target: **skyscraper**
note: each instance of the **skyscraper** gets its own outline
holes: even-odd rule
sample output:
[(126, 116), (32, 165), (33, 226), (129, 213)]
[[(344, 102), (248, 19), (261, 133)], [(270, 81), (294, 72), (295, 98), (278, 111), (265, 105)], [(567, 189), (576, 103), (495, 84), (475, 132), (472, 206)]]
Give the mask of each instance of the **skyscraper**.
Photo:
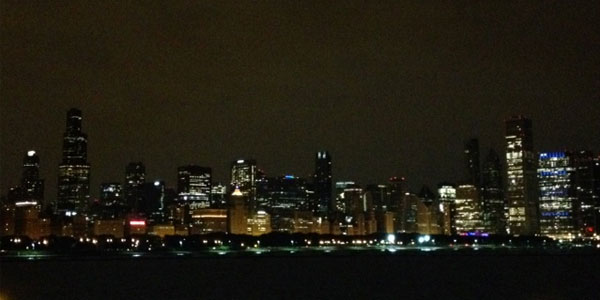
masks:
[(447, 183), (439, 183), (438, 188), (439, 202), (441, 223), (442, 227), (442, 233), (446, 235), (451, 235), (453, 232), (452, 223), (453, 217), (455, 206), (454, 208), (456, 197), (456, 189), (453, 184)]
[(467, 169), (467, 178), (466, 178), (469, 183), (479, 187), (481, 178), (480, 171), (480, 161), (479, 144), (478, 139), (472, 138), (465, 143), (465, 150), (464, 150)]
[(252, 210), (256, 210), (255, 200), (256, 194), (256, 184), (257, 170), (256, 161), (253, 159), (239, 159), (232, 162), (231, 169), (231, 175), (230, 188), (233, 192), (237, 187), (244, 196), (244, 199), (249, 202), (247, 204), (248, 209)]
[(482, 191), (483, 209), (485, 230), (494, 234), (506, 234), (506, 215), (507, 211), (506, 202), (503, 189), (502, 172), (502, 167), (500, 158), (494, 150), (491, 148), (483, 164), (482, 177)]
[(140, 212), (142, 204), (143, 198), (143, 186), (145, 182), (145, 175), (146, 177), (145, 167), (142, 162), (131, 162), (126, 166), (125, 175), (125, 179), (124, 190), (125, 200), (127, 204), (131, 211), (136, 213)]
[(59, 214), (63, 214), (68, 216), (86, 212), (88, 208), (89, 202), (90, 166), (87, 161), (87, 135), (82, 132), (82, 112), (78, 109), (72, 108), (67, 112), (66, 129), (63, 139), (63, 155), (61, 164), (59, 166), (57, 201), (55, 207), (55, 212)]
[(578, 151), (572, 154), (572, 163), (575, 170), (575, 174), (574, 182), (576, 189), (576, 201), (573, 206), (578, 209), (574, 216), (575, 220), (576, 231), (584, 235), (590, 236), (599, 232), (597, 215), (596, 211), (600, 195), (594, 190), (600, 188), (598, 180), (599, 173), (598, 162), (591, 151)]
[(177, 185), (178, 199), (180, 203), (187, 204), (193, 209), (210, 207), (210, 198), (212, 190), (212, 172), (211, 168), (194, 165), (190, 165), (186, 166), (178, 167), (178, 183)]
[(458, 234), (483, 230), (483, 222), (479, 191), (477, 187), (471, 184), (460, 184), (456, 190), (455, 211), (453, 221), (454, 232)]
[(533, 151), (532, 128), (532, 121), (522, 116), (516, 116), (506, 121), (506, 150), (507, 184), (506, 197), (509, 210), (508, 213), (508, 228), (509, 234), (516, 235), (532, 235), (538, 232), (539, 227), (538, 222), (539, 217), (538, 212), (537, 182), (536, 180), (537, 158)]
[(578, 210), (576, 206), (576, 188), (574, 184), (575, 177), (571, 154), (567, 152), (544, 152), (539, 154), (538, 180), (539, 184), (539, 188), (540, 230), (541, 234), (555, 238), (568, 238), (575, 234), (575, 220), (574, 215)]
[(314, 186), (315, 191), (314, 196), (315, 200), (311, 206), (311, 210), (314, 212), (326, 213), (331, 209), (332, 201), (332, 164), (331, 155), (326, 151), (320, 151), (316, 153), (315, 163)]
[(21, 190), (22, 194), (21, 196), (23, 203), (37, 204), (41, 205), (43, 201), (44, 191), (44, 181), (39, 178), (39, 168), (40, 160), (35, 151), (31, 150), (26, 152), (23, 162), (23, 172), (21, 182)]

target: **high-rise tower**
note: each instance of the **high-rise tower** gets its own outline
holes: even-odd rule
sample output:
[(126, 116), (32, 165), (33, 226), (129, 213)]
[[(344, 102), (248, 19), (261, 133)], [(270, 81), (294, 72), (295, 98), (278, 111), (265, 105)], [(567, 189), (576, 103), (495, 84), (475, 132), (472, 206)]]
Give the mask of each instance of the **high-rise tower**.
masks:
[(210, 200), (212, 184), (212, 172), (211, 168), (194, 165), (190, 165), (186, 166), (178, 167), (178, 180), (177, 189), (179, 201), (182, 203), (188, 204), (193, 208), (205, 208), (210, 206)]
[(145, 175), (146, 173), (144, 164), (141, 162), (130, 162), (126, 167), (125, 173), (125, 177), (124, 192), (125, 201), (130, 210), (134, 212), (140, 212), (143, 205), (143, 188), (145, 181)]
[(479, 142), (477, 138), (473, 138), (468, 140), (465, 144), (465, 150), (464, 150), (466, 162), (467, 170), (467, 178), (468, 183), (472, 184), (479, 188), (481, 179), (480, 170), (480, 161)]
[(36, 204), (42, 204), (43, 200), (44, 192), (44, 181), (39, 178), (39, 170), (40, 160), (35, 151), (31, 150), (26, 152), (23, 162), (23, 172), (21, 182), (22, 196), (21, 200), (25, 203)]
[(257, 170), (256, 161), (253, 159), (239, 159), (233, 162), (232, 161), (231, 171), (231, 175), (230, 188), (233, 192), (236, 188), (244, 195), (244, 199), (248, 202), (246, 206), (251, 210), (255, 210), (256, 208), (255, 202), (256, 198), (256, 186)]
[(89, 203), (90, 167), (87, 161), (87, 135), (82, 132), (82, 113), (80, 109), (71, 108), (67, 114), (66, 129), (63, 140), (63, 156), (61, 164), (59, 166), (57, 201), (55, 207), (55, 212), (59, 214), (63, 214), (68, 216), (87, 212)]
[(537, 187), (536, 173), (537, 165), (537, 158), (533, 151), (532, 124), (531, 120), (522, 116), (515, 116), (506, 121), (506, 150), (507, 184), (506, 197), (509, 210), (508, 213), (508, 226), (509, 234), (516, 235), (532, 235), (538, 232), (539, 222)]
[(314, 194), (315, 201), (311, 204), (311, 209), (314, 212), (326, 213), (330, 210), (332, 203), (332, 194), (333, 190), (332, 181), (332, 164), (331, 155), (326, 151), (320, 151), (316, 153), (315, 163), (314, 186), (315, 193)]
[(506, 201), (504, 195), (502, 176), (502, 165), (499, 155), (491, 148), (483, 164), (482, 177), (482, 193), (484, 221), (485, 230), (491, 233), (498, 234), (506, 234)]

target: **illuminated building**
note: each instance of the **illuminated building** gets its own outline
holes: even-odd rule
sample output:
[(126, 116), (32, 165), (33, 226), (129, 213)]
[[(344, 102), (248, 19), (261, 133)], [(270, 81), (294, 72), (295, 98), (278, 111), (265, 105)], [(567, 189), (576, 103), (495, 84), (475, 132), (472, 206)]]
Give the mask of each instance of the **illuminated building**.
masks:
[(271, 233), (271, 222), (270, 224), (271, 219), (269, 214), (264, 211), (260, 210), (253, 214), (247, 221), (247, 234), (249, 235), (258, 236), (264, 234)]
[(454, 206), (456, 198), (456, 189), (454, 185), (449, 183), (440, 183), (438, 186), (439, 204), (440, 216), (441, 220), (440, 223), (442, 227), (442, 233), (446, 235), (450, 235), (453, 233), (452, 224)]
[(90, 207), (90, 216), (94, 219), (106, 219), (115, 218), (119, 216), (123, 217), (127, 213), (124, 202), (121, 183), (114, 182), (100, 183), (100, 195), (99, 202), (97, 199), (93, 201)]
[(342, 182), (336, 182), (335, 185), (335, 199), (334, 203), (333, 210), (337, 212), (342, 212), (342, 213), (346, 212), (346, 202), (344, 192), (347, 186), (356, 186), (355, 182), (351, 181), (344, 181)]
[(538, 219), (538, 204), (536, 172), (537, 168), (537, 157), (533, 151), (532, 128), (532, 124), (531, 120), (521, 116), (517, 116), (506, 121), (506, 149), (507, 185), (506, 196), (508, 208), (508, 230), (510, 235), (533, 235), (537, 233), (539, 228)]
[(213, 232), (227, 232), (227, 209), (200, 208), (202, 209), (194, 209), (190, 210), (191, 221), (190, 224), (190, 234), (205, 234)]
[(470, 184), (460, 184), (456, 190), (456, 196), (453, 222), (454, 232), (459, 234), (463, 233), (479, 231), (484, 231), (480, 199), (478, 188), (474, 185)]
[(248, 209), (252, 211), (256, 209), (255, 199), (256, 195), (256, 184), (257, 172), (256, 161), (252, 159), (239, 159), (232, 162), (231, 169), (231, 177), (230, 186), (231, 190), (235, 190), (237, 188), (245, 197), (246, 201), (248, 201), (247, 205)]
[(238, 189), (235, 189), (233, 193), (230, 195), (228, 208), (227, 213), (227, 231), (232, 234), (247, 234), (247, 229), (248, 213), (246, 196)]
[(332, 204), (332, 187), (333, 189), (332, 180), (332, 164), (331, 155), (326, 151), (320, 151), (316, 153), (315, 163), (314, 186), (314, 202), (311, 206), (310, 209), (315, 212), (319, 212), (325, 214), (329, 211)]
[(471, 184), (476, 185), (474, 186), (479, 187), (481, 178), (480, 173), (480, 161), (479, 144), (478, 139), (474, 138), (469, 140), (465, 143), (465, 150), (464, 150), (466, 161), (467, 171), (467, 181)]
[(116, 238), (124, 238), (125, 220), (123, 219), (100, 219), (94, 221), (93, 228), (93, 234), (96, 236), (104, 235), (108, 235), (112, 236)]
[(420, 191), (418, 196), (419, 200), (417, 204), (417, 232), (420, 234), (430, 234), (430, 235), (442, 233), (441, 227), (439, 223), (440, 219), (439, 216), (440, 214), (439, 205), (435, 195), (431, 191), (428, 187), (424, 186)]
[(211, 192), (211, 208), (225, 208), (227, 203), (226, 198), (226, 186), (220, 183), (217, 183), (212, 185)]
[(574, 184), (575, 177), (571, 153), (566, 152), (544, 152), (539, 154), (538, 180), (539, 186), (540, 234), (555, 238), (568, 238), (575, 233), (574, 227), (575, 223), (574, 214), (578, 211), (574, 205), (576, 201), (576, 188)]
[(210, 199), (212, 183), (212, 170), (208, 167), (202, 167), (194, 165), (189, 165), (178, 168), (178, 183), (177, 187), (178, 195), (178, 199), (181, 203), (188, 204), (192, 209), (201, 208), (206, 208), (210, 207)]
[(23, 162), (23, 170), (21, 182), (21, 197), (20, 201), (24, 203), (29, 203), (33, 205), (38, 204), (43, 204), (44, 192), (44, 181), (39, 178), (39, 168), (40, 160), (35, 151), (31, 150), (26, 152)]
[(59, 166), (57, 203), (56, 201), (54, 209), (57, 214), (69, 216), (81, 213), (85, 213), (88, 209), (89, 200), (90, 166), (87, 161), (87, 135), (81, 131), (82, 119), (82, 114), (80, 110), (74, 108), (69, 110), (67, 114), (66, 131), (63, 138), (63, 155), (61, 164)]
[(148, 230), (148, 234), (153, 235), (159, 236), (159, 237), (163, 238), (168, 235), (175, 235), (176, 233), (175, 226), (170, 224), (156, 224), (151, 226), (150, 226)]
[(482, 193), (484, 220), (486, 231), (493, 234), (506, 234), (506, 220), (507, 208), (503, 188), (501, 161), (499, 156), (491, 148), (483, 164), (482, 181)]
[(125, 200), (132, 212), (137, 213), (140, 211), (140, 207), (143, 201), (143, 186), (145, 182), (145, 165), (141, 162), (131, 162), (126, 166), (125, 175), (125, 181), (124, 190)]
[(574, 182), (576, 189), (576, 197), (574, 205), (577, 209), (575, 216), (574, 214), (576, 230), (583, 235), (587, 236), (591, 236), (599, 231), (599, 227), (598, 210), (600, 202), (600, 193), (597, 192), (600, 190), (600, 182), (598, 178), (600, 175), (600, 169), (598, 160), (594, 156), (592, 152), (588, 151), (579, 151), (572, 154), (573, 166), (575, 170), (575, 178)]
[(137, 234), (142, 235), (146, 234), (147, 227), (147, 223), (145, 219), (139, 218), (134, 218), (128, 220), (125, 227), (126, 231), (125, 231), (127, 235), (132, 235)]

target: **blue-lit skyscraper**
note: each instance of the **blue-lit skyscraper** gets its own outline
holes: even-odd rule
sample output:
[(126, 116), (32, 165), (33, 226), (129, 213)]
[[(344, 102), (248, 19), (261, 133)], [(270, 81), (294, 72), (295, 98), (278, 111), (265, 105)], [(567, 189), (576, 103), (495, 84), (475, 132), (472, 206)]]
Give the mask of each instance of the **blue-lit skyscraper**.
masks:
[(539, 186), (540, 234), (556, 238), (568, 238), (575, 234), (575, 220), (574, 216), (577, 212), (576, 201), (576, 189), (574, 185), (574, 169), (572, 165), (572, 155), (567, 152), (544, 152), (539, 154), (538, 180)]

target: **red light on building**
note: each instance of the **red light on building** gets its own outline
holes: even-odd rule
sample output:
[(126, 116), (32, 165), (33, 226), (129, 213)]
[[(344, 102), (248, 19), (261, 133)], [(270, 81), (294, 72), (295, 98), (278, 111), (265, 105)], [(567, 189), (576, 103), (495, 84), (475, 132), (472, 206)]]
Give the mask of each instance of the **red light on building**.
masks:
[(146, 224), (145, 220), (130, 220), (129, 223), (130, 226), (145, 226)]
[(586, 228), (587, 232), (592, 233), (594, 232), (594, 227), (590, 227), (592, 226)]

